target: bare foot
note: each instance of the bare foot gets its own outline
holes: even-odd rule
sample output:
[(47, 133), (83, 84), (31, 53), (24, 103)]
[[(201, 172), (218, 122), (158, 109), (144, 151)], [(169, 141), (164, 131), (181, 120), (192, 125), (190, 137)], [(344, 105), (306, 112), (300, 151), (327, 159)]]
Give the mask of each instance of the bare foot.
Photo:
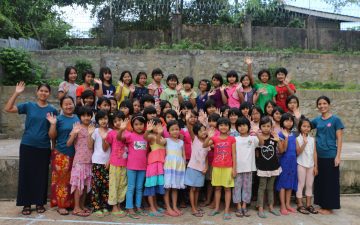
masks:
[(174, 208), (174, 211), (179, 215), (183, 215), (183, 212), (177, 208)]
[(319, 209), (318, 212), (323, 215), (329, 215), (333, 214), (333, 211), (332, 210), (324, 209)]

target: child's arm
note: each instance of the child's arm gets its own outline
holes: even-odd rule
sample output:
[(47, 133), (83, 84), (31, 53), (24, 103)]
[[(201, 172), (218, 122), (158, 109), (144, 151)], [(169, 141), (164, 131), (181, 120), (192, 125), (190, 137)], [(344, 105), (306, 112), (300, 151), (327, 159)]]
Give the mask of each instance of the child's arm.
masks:
[(233, 178), (235, 178), (237, 173), (236, 168), (236, 143), (235, 141), (232, 145), (232, 159), (233, 163), (232, 170), (232, 174)]
[(208, 136), (205, 140), (203, 144), (203, 148), (205, 148), (209, 147), (214, 144), (212, 139), (211, 139), (214, 135), (215, 134), (215, 130), (214, 128), (210, 128), (208, 132)]
[(254, 81), (253, 75), (252, 64), (253, 60), (249, 57), (247, 57), (245, 58), (245, 62), (247, 65), (247, 72), (248, 70), (247, 74), (249, 78), (250, 82), (250, 85), (253, 86), (255, 82)]
[(227, 101), (228, 103), (227, 97), (225, 93), (225, 85), (224, 85), (220, 87), (221, 97), (223, 104), (227, 104)]
[(136, 88), (132, 83), (129, 88), (130, 92), (129, 97), (132, 102), (134, 94), (134, 93), (136, 90)]
[(155, 140), (153, 139), (156, 139), (155, 134), (154, 136), (151, 132), (153, 131), (154, 127), (154, 122), (155, 121), (151, 120), (149, 121), (148, 121), (146, 126), (146, 130), (144, 134), (144, 139), (151, 143)]
[(182, 84), (178, 84), (176, 87), (177, 94), (178, 98), (178, 100), (180, 104), (184, 102), (184, 100), (182, 94), (181, 95)]
[(195, 135), (193, 131), (193, 127), (189, 122), (191, 116), (191, 112), (189, 111), (187, 111), (185, 119), (186, 120), (186, 124), (187, 128), (192, 140), (193, 141), (195, 137)]
[(105, 134), (105, 138), (102, 139), (102, 147), (104, 151), (108, 151), (106, 150), (110, 147), (110, 143), (106, 142), (108, 141), (106, 140), (109, 133), (108, 132), (106, 136)]
[(157, 131), (155, 139), (157, 144), (159, 144), (165, 146), (166, 144), (166, 139), (162, 136), (163, 132), (163, 128), (161, 124), (158, 124), (157, 127)]
[(98, 88), (96, 91), (95, 89), (96, 95), (98, 98), (103, 96), (103, 92), (102, 81), (100, 79), (96, 79), (95, 77), (94, 82), (97, 84)]
[(120, 128), (117, 135), (117, 140), (122, 141), (126, 140), (125, 139), (124, 135), (123, 134), (127, 126), (127, 124), (129, 120), (127, 117), (126, 119), (121, 122)]
[(90, 150), (94, 150), (94, 138), (93, 140), (92, 136), (95, 130), (95, 126), (91, 124), (90, 126), (89, 124), (88, 131), (88, 135), (89, 133), (88, 140), (88, 147)]
[(300, 145), (296, 139), (296, 151), (297, 155), (299, 155), (304, 151), (306, 146), (308, 142), (306, 138), (305, 137), (304, 135), (303, 138), (303, 143), (300, 147)]
[(186, 157), (184, 144), (183, 142), (182, 149), (182, 153), (184, 161), (186, 162)]
[(80, 123), (75, 123), (73, 126), (73, 127), (72, 131), (71, 131), (68, 139), (66, 145), (68, 147), (72, 146), (74, 144), (78, 134), (81, 128), (81, 127)]
[(207, 174), (206, 173), (208, 169), (208, 158), (206, 155), (205, 162), (205, 168), (202, 172), (203, 174)]
[(192, 90), (192, 93), (190, 95), (190, 100), (189, 100), (192, 104), (195, 109), (196, 105), (196, 94), (194, 90)]
[(317, 158), (316, 143), (314, 139), (314, 176), (317, 176), (318, 174), (318, 165)]
[(115, 96), (114, 94), (116, 100), (118, 101), (120, 100), (122, 95), (122, 91), (124, 84), (123, 82), (119, 81), (118, 84), (119, 85), (118, 87), (119, 89), (115, 92)]
[(283, 130), (284, 139), (280, 139), (279, 146), (279, 153), (283, 153), (287, 150), (288, 142), (288, 135), (287, 131)]
[(255, 92), (253, 94), (253, 104), (254, 104), (258, 101), (259, 95), (259, 94), (255, 89)]

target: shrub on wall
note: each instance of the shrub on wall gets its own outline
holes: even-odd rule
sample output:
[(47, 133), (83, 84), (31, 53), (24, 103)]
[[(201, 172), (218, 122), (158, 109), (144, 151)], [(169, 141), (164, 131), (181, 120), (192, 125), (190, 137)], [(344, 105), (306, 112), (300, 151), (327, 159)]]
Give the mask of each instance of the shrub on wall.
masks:
[(80, 84), (83, 83), (82, 79), (82, 75), (85, 70), (92, 70), (92, 66), (91, 62), (85, 59), (80, 59), (75, 62), (75, 67), (77, 70), (77, 74), (78, 74), (76, 83)]

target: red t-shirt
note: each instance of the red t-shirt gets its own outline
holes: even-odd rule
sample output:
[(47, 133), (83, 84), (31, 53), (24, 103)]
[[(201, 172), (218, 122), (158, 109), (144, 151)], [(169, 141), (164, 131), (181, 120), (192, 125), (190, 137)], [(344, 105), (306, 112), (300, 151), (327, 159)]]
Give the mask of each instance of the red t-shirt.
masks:
[(229, 136), (225, 139), (221, 139), (220, 136), (215, 136), (210, 139), (213, 141), (214, 145), (214, 158), (212, 164), (213, 167), (232, 167), (233, 164), (232, 159), (232, 145), (236, 142), (234, 137), (233, 136)]
[[(284, 112), (287, 112), (288, 110), (286, 104), (286, 100), (287, 98), (290, 94), (286, 86), (283, 86), (281, 87), (277, 85), (276, 88), (277, 93), (276, 98), (276, 104), (284, 110)], [(289, 83), (289, 88), (295, 92), (296, 92), (295, 84)]]
[(90, 88), (86, 88), (82, 85), (79, 85), (76, 90), (76, 95), (77, 97), (81, 97), (81, 94), (86, 90), (90, 90), (94, 91), (94, 87), (91, 86)]

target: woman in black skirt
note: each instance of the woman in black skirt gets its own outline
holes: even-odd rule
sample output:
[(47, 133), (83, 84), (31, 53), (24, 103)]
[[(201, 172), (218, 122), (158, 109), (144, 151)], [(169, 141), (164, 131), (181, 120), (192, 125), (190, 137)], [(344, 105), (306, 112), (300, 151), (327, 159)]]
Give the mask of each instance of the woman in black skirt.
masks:
[(341, 159), (342, 139), (344, 126), (340, 118), (330, 112), (330, 99), (325, 96), (321, 96), (316, 100), (317, 107), (321, 115), (316, 118), (312, 121), (316, 130), (316, 147), (318, 158), (318, 174), (315, 178), (314, 185), (314, 203), (322, 208), (318, 211), (322, 214), (332, 214), (334, 209), (340, 209), (340, 192), (339, 171), (339, 167)]
[(37, 102), (26, 102), (15, 105), (16, 98), (25, 90), (25, 82), (19, 82), (16, 86), (15, 91), (8, 101), (5, 107), (6, 112), (22, 114), (26, 114), (25, 127), (20, 146), (19, 163), (18, 189), (16, 206), (23, 206), (22, 215), (31, 215), (31, 205), (36, 205), (36, 210), (39, 214), (45, 212), (44, 206), (47, 201), (48, 180), (50, 153), (50, 139), (48, 133), (50, 124), (46, 118), (48, 114), (57, 114), (56, 109), (47, 102), (51, 89), (49, 85), (45, 84), (39, 85), (36, 92), (37, 98)]

